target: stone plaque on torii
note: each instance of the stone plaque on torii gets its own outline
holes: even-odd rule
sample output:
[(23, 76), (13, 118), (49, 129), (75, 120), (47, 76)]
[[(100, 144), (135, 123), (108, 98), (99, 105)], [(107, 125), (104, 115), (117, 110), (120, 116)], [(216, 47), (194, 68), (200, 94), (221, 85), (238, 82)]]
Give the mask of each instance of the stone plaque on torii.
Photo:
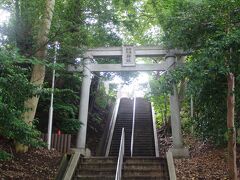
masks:
[(122, 49), (122, 66), (126, 66), (124, 67), (131, 66), (136, 66), (135, 57), (136, 59), (135, 54), (134, 46), (123, 46)]

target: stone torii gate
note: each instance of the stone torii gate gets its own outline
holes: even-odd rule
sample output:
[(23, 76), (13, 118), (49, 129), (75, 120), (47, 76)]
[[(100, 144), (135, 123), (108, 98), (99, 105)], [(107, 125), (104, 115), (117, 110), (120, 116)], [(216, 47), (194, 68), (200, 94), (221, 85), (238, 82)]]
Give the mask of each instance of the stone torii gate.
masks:
[[(79, 120), (82, 124), (77, 136), (76, 148), (82, 150), (80, 151), (85, 152), (86, 138), (88, 115), (88, 109), (90, 89), (91, 79), (91, 72), (107, 72), (130, 71), (167, 71), (172, 68), (173, 68), (178, 59), (186, 55), (186, 53), (180, 50), (167, 50), (160, 47), (144, 47), (125, 46), (121, 47), (111, 47), (103, 48), (89, 49), (84, 55), (84, 65), (82, 66), (72, 67), (74, 66), (69, 67), (69, 71), (83, 71), (84, 76), (83, 78), (81, 90), (81, 95), (79, 115)], [(183, 145), (181, 129), (181, 125), (179, 107), (179, 101), (177, 89), (176, 85), (173, 84), (173, 92), (170, 96), (171, 123), (173, 143), (173, 148), (170, 149), (175, 157), (189, 156), (188, 149), (184, 148)], [(136, 64), (134, 59), (138, 57), (163, 57), (166, 59), (159, 64)], [(122, 64), (95, 64), (91, 63), (91, 59), (102, 58), (108, 58), (110, 57), (122, 57)]]

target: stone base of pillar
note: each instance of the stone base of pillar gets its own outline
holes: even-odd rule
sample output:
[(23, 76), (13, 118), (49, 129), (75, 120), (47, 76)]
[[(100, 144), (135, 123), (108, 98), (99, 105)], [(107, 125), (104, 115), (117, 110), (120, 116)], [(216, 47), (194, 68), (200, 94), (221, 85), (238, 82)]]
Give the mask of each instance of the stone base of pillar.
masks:
[(189, 153), (189, 149), (185, 147), (181, 147), (183, 148), (170, 148), (169, 150), (172, 154), (174, 158), (189, 158), (190, 154)]
[(80, 156), (83, 157), (91, 157), (91, 153), (90, 149), (86, 148), (72, 148), (72, 151), (80, 153)]

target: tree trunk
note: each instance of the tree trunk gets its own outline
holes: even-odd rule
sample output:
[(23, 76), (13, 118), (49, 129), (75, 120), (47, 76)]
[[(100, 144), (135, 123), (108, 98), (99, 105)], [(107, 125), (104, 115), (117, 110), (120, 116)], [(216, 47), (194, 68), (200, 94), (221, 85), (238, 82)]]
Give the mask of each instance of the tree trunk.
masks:
[[(38, 51), (36, 52), (35, 57), (39, 59), (45, 59), (47, 54), (47, 49), (48, 37), (50, 29), (53, 14), (55, 2), (55, 0), (46, 0), (46, 7), (44, 17), (38, 33), (37, 42)], [(45, 76), (45, 65), (43, 64), (35, 64), (33, 67), (31, 78), (30, 82), (35, 85), (39, 86), (40, 87), (40, 89), (43, 84)], [(31, 124), (34, 118), (39, 98), (39, 96), (35, 96), (25, 102), (25, 106), (28, 110), (24, 115), (24, 119), (26, 123)]]
[(20, 15), (20, 13), (19, 0), (15, 0), (15, 20), (16, 18), (15, 27), (15, 32), (16, 44), (17, 48), (21, 49), (20, 48), (20, 39), (19, 34), (21, 30)]
[[(35, 57), (42, 60), (46, 58), (47, 54), (47, 49), (48, 37), (51, 25), (54, 8), (55, 4), (55, 0), (46, 0), (46, 6), (43, 19), (42, 20), (42, 24), (40, 27), (37, 38), (36, 42), (37, 46), (37, 51), (35, 55)], [(24, 104), (24, 105), (27, 110), (23, 115), (24, 120), (27, 124), (32, 125), (39, 99), (39, 96), (36, 96), (32, 98), (27, 100)], [(40, 87), (41, 88), (43, 84), (45, 76), (45, 65), (43, 64), (35, 64), (33, 67), (31, 78), (30, 82), (35, 85)]]
[(234, 79), (234, 75), (231, 73), (229, 73), (228, 78), (228, 86), (227, 105), (227, 118), (228, 136), (228, 160), (229, 176), (231, 180), (237, 180), (237, 174), (236, 155), (236, 134), (234, 122), (234, 109), (235, 101), (234, 88), (235, 84)]

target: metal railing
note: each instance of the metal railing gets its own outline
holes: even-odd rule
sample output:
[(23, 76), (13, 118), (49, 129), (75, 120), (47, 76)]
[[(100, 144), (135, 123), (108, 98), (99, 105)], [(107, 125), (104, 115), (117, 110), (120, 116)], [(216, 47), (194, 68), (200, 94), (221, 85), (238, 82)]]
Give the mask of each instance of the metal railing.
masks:
[(133, 113), (132, 124), (132, 128), (131, 143), (131, 158), (133, 155), (133, 150), (134, 140), (134, 136), (135, 122), (135, 116), (136, 102), (136, 97), (134, 97), (133, 106)]
[(117, 116), (120, 102), (120, 98), (116, 100), (116, 102), (113, 112), (109, 128), (108, 132), (109, 132), (107, 136), (108, 143), (107, 146), (105, 156), (106, 158), (109, 154), (110, 148), (112, 140), (114, 130)]
[(122, 130), (120, 145), (118, 159), (116, 173), (115, 180), (121, 180), (122, 174), (123, 159), (124, 155), (125, 145), (125, 132), (123, 127)]
[(159, 152), (158, 139), (157, 135), (156, 120), (155, 113), (153, 103), (151, 103), (152, 117), (153, 128), (154, 138), (155, 149), (155, 153), (156, 157), (159, 157)]

